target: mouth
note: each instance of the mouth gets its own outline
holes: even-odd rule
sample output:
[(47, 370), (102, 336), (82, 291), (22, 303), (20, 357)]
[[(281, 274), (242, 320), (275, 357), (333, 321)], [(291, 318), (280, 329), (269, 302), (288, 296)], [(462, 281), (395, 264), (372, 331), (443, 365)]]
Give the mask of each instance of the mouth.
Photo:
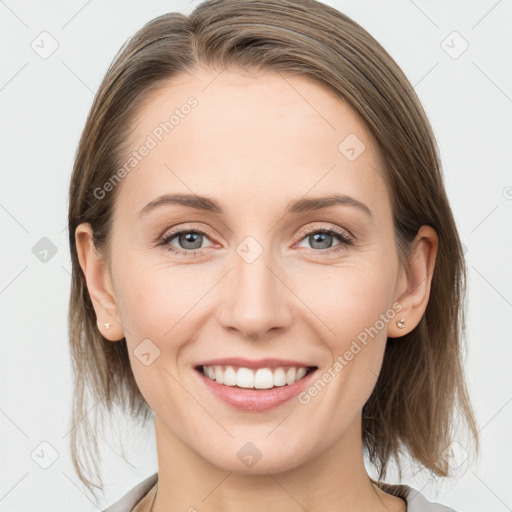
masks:
[(222, 385), (247, 389), (267, 389), (293, 384), (318, 368), (310, 363), (304, 361), (269, 357), (260, 359), (251, 359), (240, 357), (228, 357), (199, 361), (194, 367), (198, 372), (202, 372), (204, 376)]
[(202, 364), (194, 367), (195, 372), (205, 389), (210, 392), (215, 399), (242, 412), (256, 412), (261, 413), (280, 406), (290, 401), (302, 392), (311, 381), (318, 367), (314, 366), (279, 366), (253, 367), (218, 364), (210, 365)]
[(248, 368), (250, 367), (231, 364), (215, 364), (205, 365), (201, 364), (194, 367), (197, 372), (208, 379), (215, 382), (220, 385), (239, 389), (254, 390), (260, 391), (284, 387), (291, 386), (305, 378), (318, 369), (317, 366), (291, 365), (258, 367)]

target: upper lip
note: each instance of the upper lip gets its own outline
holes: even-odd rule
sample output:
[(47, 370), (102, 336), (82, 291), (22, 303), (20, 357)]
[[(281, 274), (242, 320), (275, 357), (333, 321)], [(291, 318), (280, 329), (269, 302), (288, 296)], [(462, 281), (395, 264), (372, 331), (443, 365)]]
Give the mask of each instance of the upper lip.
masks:
[(196, 367), (201, 366), (230, 365), (248, 368), (273, 368), (290, 366), (299, 367), (314, 367), (315, 365), (294, 360), (290, 360), (271, 358), (267, 358), (255, 360), (251, 360), (237, 357), (232, 357), (228, 358), (222, 358), (203, 361), (195, 365)]

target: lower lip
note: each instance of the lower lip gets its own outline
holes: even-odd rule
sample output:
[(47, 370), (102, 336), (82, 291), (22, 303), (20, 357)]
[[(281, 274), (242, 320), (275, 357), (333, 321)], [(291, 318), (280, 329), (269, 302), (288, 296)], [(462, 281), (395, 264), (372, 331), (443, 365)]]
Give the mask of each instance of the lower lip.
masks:
[(240, 410), (259, 412), (268, 410), (279, 406), (298, 395), (308, 383), (317, 369), (311, 371), (304, 377), (293, 384), (261, 390), (253, 389), (245, 389), (234, 386), (229, 386), (220, 384), (204, 375), (202, 371), (194, 370), (199, 376), (210, 391), (225, 402)]

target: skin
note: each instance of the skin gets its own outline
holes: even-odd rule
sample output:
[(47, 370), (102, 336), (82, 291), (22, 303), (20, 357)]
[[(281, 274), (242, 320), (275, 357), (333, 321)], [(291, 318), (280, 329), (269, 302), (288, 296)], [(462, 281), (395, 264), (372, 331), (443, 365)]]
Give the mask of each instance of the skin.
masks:
[[(385, 493), (372, 484), (364, 466), (361, 438), (361, 409), (375, 387), (388, 337), (401, 337), (418, 325), (427, 305), (437, 246), (436, 231), (425, 225), (418, 231), (409, 270), (401, 267), (394, 242), (391, 203), (385, 181), (381, 156), (372, 137), (343, 101), (309, 77), (227, 69), (222, 72), (202, 68), (182, 76), (147, 97), (133, 125), (133, 149), (140, 147), (149, 133), (192, 95), (199, 103), (123, 180), (115, 206), (110, 259), (94, 251), (89, 223), (76, 228), (77, 251), (103, 336), (114, 343), (125, 337), (136, 382), (154, 414), (158, 461), (159, 483), (154, 512), (196, 510), (212, 512), (261, 511), (299, 512), (406, 510), (404, 500)], [(320, 376), (364, 329), (371, 326), (398, 301), (404, 308), (306, 405), (294, 399), (266, 412), (238, 411), (208, 392), (192, 367), (202, 360), (227, 356), (292, 358), (318, 365)], [(225, 213), (215, 214), (176, 205), (163, 206), (139, 219), (138, 210), (163, 193), (192, 193), (217, 199)], [(368, 205), (373, 216), (347, 205), (283, 216), (291, 200), (334, 194), (346, 194)], [(176, 255), (157, 242), (173, 228), (208, 231), (196, 255)], [(337, 147), (348, 134), (355, 134), (367, 148), (352, 162)], [(161, 353), (148, 367), (140, 363), (133, 350), (148, 337)], [(319, 244), (310, 234), (333, 225), (356, 238), (349, 246), (334, 236)], [(235, 251), (248, 235), (255, 239), (264, 251), (250, 264)], [(251, 469), (243, 465), (236, 454), (249, 441), (263, 454)], [(194, 240), (175, 237), (167, 244), (186, 253)], [(154, 487), (135, 510), (148, 511), (154, 496)], [(406, 318), (406, 329), (399, 329), (395, 321)], [(301, 236), (301, 228), (312, 230)]]

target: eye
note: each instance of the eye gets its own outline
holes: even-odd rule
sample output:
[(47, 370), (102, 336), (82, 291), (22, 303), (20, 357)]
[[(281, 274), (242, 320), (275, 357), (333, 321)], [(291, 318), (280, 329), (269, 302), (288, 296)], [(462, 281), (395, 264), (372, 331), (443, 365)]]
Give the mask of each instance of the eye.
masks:
[[(198, 229), (185, 229), (181, 230), (175, 231), (163, 237), (160, 244), (166, 246), (169, 251), (187, 256), (196, 254), (196, 250), (203, 248), (202, 245), (204, 239), (208, 237), (208, 234)], [(178, 243), (181, 247), (177, 248), (170, 243), (173, 239), (177, 239)]]
[[(354, 240), (350, 235), (335, 226), (329, 228), (305, 229), (300, 232), (300, 241), (305, 240), (310, 243), (312, 249), (319, 249), (315, 252), (322, 252), (329, 253), (339, 251), (345, 249), (349, 245), (353, 244)], [(192, 256), (197, 254), (200, 250), (208, 247), (202, 247), (204, 240), (212, 236), (202, 230), (196, 229), (184, 229), (174, 231), (161, 238), (160, 246), (164, 246), (170, 251), (181, 256)], [(179, 248), (170, 243), (176, 238)], [(333, 239), (337, 239), (339, 243), (333, 246)]]
[[(339, 228), (333, 226), (330, 228), (311, 229), (300, 232), (301, 240), (307, 241), (313, 249), (319, 249), (320, 251), (333, 252), (346, 249), (346, 246), (353, 244), (353, 238)], [(333, 239), (338, 239), (339, 243), (333, 247), (332, 245)]]

